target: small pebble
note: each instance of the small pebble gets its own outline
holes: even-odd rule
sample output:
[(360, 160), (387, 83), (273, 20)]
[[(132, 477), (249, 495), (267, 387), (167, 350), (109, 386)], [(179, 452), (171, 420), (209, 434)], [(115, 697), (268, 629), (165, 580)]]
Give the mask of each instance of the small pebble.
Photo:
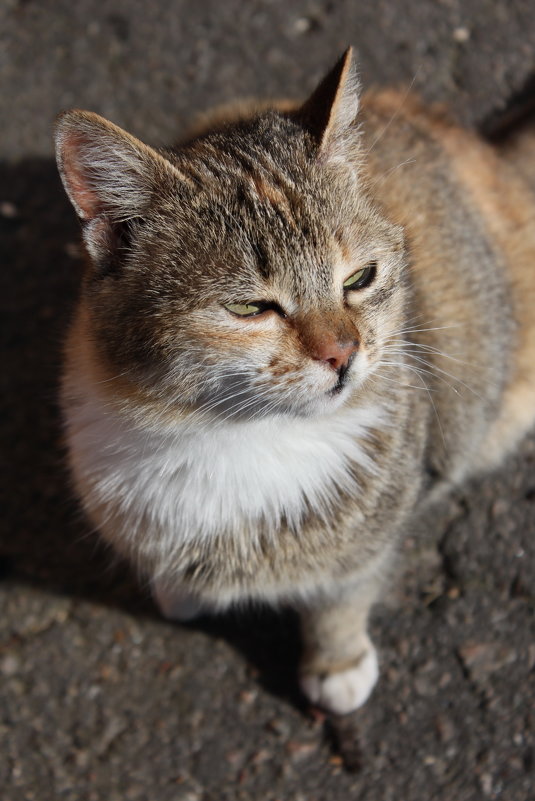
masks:
[(293, 760), (298, 760), (305, 759), (313, 753), (317, 751), (317, 743), (304, 743), (290, 740), (286, 745), (286, 750), (287, 752)]
[(492, 778), (491, 774), (487, 773), (483, 773), (480, 777), (480, 783), (483, 793), (487, 796), (491, 796), (493, 793), (493, 785)]
[(20, 666), (20, 661), (15, 655), (9, 654), (3, 658), (0, 664), (0, 669), (3, 675), (7, 677), (15, 675), (19, 672)]
[(499, 643), (486, 643), (468, 642), (458, 650), (459, 655), (465, 666), (475, 680), (479, 680), (515, 661), (517, 657), (515, 651), (505, 644)]
[(252, 704), (255, 700), (258, 694), (256, 691), (246, 690), (242, 690), (239, 695), (239, 700), (244, 704), (248, 706)]
[(293, 25), (294, 31), (298, 34), (302, 34), (306, 33), (311, 29), (312, 25), (311, 20), (306, 17), (301, 17), (296, 19)]
[(290, 733), (290, 727), (287, 721), (281, 718), (274, 718), (267, 724), (267, 728), (277, 734), (286, 738)]
[(6, 218), (11, 219), (16, 218), (19, 213), (17, 207), (12, 203), (8, 201), (0, 202), (0, 215)]
[(455, 42), (460, 43), (466, 43), (470, 38), (470, 30), (465, 27), (459, 27), (453, 30), (453, 38)]

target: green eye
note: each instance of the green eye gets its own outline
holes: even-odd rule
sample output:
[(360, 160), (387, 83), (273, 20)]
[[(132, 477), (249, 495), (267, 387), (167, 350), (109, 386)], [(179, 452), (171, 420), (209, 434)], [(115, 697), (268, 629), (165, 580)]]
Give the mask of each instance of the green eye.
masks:
[(225, 309), (234, 315), (241, 317), (249, 317), (256, 316), (268, 311), (272, 311), (279, 315), (282, 318), (286, 318), (286, 314), (282, 307), (275, 301), (254, 301), (246, 303), (233, 303), (224, 305)]
[(364, 288), (371, 283), (375, 276), (376, 272), (376, 262), (370, 262), (367, 266), (359, 270), (345, 280), (342, 287), (346, 290), (356, 290)]
[(265, 310), (265, 305), (260, 303), (238, 303), (234, 304), (229, 304), (225, 305), (226, 309), (233, 314), (242, 317), (248, 317), (257, 315), (261, 313)]

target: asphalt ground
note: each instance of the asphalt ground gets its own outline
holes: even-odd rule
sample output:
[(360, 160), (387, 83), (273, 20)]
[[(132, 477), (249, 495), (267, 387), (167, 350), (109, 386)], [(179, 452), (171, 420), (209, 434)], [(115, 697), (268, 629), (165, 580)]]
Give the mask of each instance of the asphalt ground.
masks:
[(535, 72), (535, 10), (531, 1), (294, 2), (274, 0), (179, 2), (2, 0), (0, 7), (0, 292), (3, 362), (0, 419), (2, 474), (0, 494), (0, 783), (2, 801), (235, 801), (477, 801), (484, 799), (531, 801), (534, 797), (534, 710), (535, 438), (530, 438), (499, 473), (465, 487), (409, 533), (404, 548), (405, 576), (374, 613), (372, 630), (381, 652), (382, 676), (373, 697), (361, 711), (337, 720), (308, 709), (293, 679), (299, 648), (294, 617), (258, 609), (182, 627), (161, 621), (141, 581), (100, 546), (80, 514), (64, 471), (56, 393), (61, 343), (77, 292), (81, 267), (77, 222), (61, 188), (52, 159), (51, 128), (55, 113), (71, 105), (98, 111), (154, 145), (173, 141), (201, 110), (239, 96), (304, 96), (349, 42), (355, 46), (364, 85), (409, 84), (429, 100), (448, 104), (466, 124), (493, 132), (529, 99)]

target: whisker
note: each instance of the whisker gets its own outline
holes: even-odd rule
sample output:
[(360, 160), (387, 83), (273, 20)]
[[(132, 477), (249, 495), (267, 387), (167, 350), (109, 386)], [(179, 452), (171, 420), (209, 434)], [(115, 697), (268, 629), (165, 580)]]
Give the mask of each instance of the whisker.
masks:
[[(384, 350), (388, 352), (404, 352), (410, 354), (414, 354), (413, 349), (417, 349), (416, 352), (418, 355), (427, 354), (436, 356), (440, 358), (445, 358), (461, 365), (469, 367), (476, 370), (485, 370), (483, 365), (463, 360), (442, 351), (435, 347), (420, 343), (401, 340), (397, 343), (392, 344), (402, 346), (403, 351), (396, 351), (392, 349), (392, 345), (385, 346)], [(493, 386), (497, 386), (486, 378), (483, 379)]]
[[(432, 397), (432, 391), (428, 386), (420, 372), (422, 368), (414, 367), (405, 363), (389, 363), (395, 366), (401, 366), (412, 371), (422, 383), (422, 389), (425, 389), (427, 393), (435, 414), (443, 443), (444, 447), (446, 447), (446, 442), (443, 429), (436, 406)], [(390, 364), (387, 362), (382, 362), (385, 364)]]
[[(375, 373), (369, 376), (370, 379), (376, 379), (380, 377), (381, 380), (385, 380), (394, 383), (398, 386), (405, 388), (405, 387), (418, 390), (424, 390), (427, 388), (420, 386), (405, 383), (389, 377), (382, 374), (378, 376), (378, 369)], [(378, 364), (378, 368), (384, 365), (392, 365), (397, 363), (391, 363), (381, 362)], [(426, 390), (429, 391), (437, 391), (435, 390)]]
[[(195, 410), (196, 413), (204, 416), (218, 407), (226, 404), (234, 399), (244, 395), (249, 396), (251, 392), (255, 389), (251, 387), (247, 387), (239, 391), (230, 395), (224, 395), (211, 403), (210, 403)], [(263, 396), (255, 392), (254, 398), (249, 400), (255, 402)], [(240, 404), (241, 400), (229, 407), (231, 410)]]
[[(441, 368), (436, 365), (430, 365), (429, 362), (422, 358), (411, 354), (411, 358), (415, 359), (420, 362), (427, 365), (437, 371), (447, 376), (453, 380), (456, 381), (481, 400), (483, 399), (475, 390), (459, 378), (453, 375), (447, 371)], [(441, 378), (441, 376), (437, 376), (437, 378)]]
[(129, 368), (117, 374), (106, 379), (93, 382), (97, 385), (108, 383), (115, 381), (124, 376), (130, 374), (134, 372), (133, 368)]
[[(446, 384), (450, 389), (458, 395), (460, 395), (459, 391), (441, 376), (435, 374), (432, 369), (429, 369), (422, 367), (411, 366), (407, 364), (405, 366), (409, 369), (417, 370), (420, 373), (425, 373), (432, 376)], [(416, 360), (423, 362), (420, 358)], [(464, 383), (458, 379), (460, 383)], [(413, 356), (412, 358), (418, 358)], [(450, 377), (454, 378), (453, 376)]]
[(432, 331), (445, 330), (456, 328), (463, 326), (463, 323), (462, 323), (448, 325), (432, 327), (428, 327), (424, 328), (419, 326), (410, 328), (402, 329), (396, 332), (393, 336), (401, 334), (410, 333), (420, 333)]
[(374, 148), (384, 135), (390, 126), (399, 115), (408, 98), (419, 72), (420, 68), (418, 68), (415, 73), (409, 85), (406, 89), (397, 108), (395, 110), (389, 120), (372, 142), (368, 149), (365, 152), (365, 156), (369, 155)]
[(409, 164), (416, 163), (416, 158), (409, 158), (393, 167), (386, 171), (387, 172), (380, 176), (368, 186), (368, 189), (372, 190), (378, 185), (382, 183), (388, 179), (391, 175), (401, 168)]

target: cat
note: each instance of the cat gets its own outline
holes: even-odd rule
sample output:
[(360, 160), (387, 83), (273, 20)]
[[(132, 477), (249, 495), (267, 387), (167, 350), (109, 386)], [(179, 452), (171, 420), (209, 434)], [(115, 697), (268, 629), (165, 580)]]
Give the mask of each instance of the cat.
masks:
[(416, 512), (453, 485), (499, 464), (535, 421), (535, 201), (511, 152), (507, 158), (407, 94), (386, 90), (361, 96), (353, 56), (349, 48), (305, 103), (260, 104), (219, 113), (177, 148), (155, 150), (94, 113), (72, 110), (60, 115), (56, 130), (57, 160), (64, 187), (82, 223), (88, 259), (79, 300), (67, 339), (61, 399), (71, 472), (82, 505), (104, 539), (147, 575), (163, 614), (183, 620), (247, 600), (293, 605), (301, 616), (303, 646), (299, 683), (310, 702), (342, 715), (363, 705), (378, 679), (378, 657), (367, 631), (369, 608), (394, 579), (396, 551)]

